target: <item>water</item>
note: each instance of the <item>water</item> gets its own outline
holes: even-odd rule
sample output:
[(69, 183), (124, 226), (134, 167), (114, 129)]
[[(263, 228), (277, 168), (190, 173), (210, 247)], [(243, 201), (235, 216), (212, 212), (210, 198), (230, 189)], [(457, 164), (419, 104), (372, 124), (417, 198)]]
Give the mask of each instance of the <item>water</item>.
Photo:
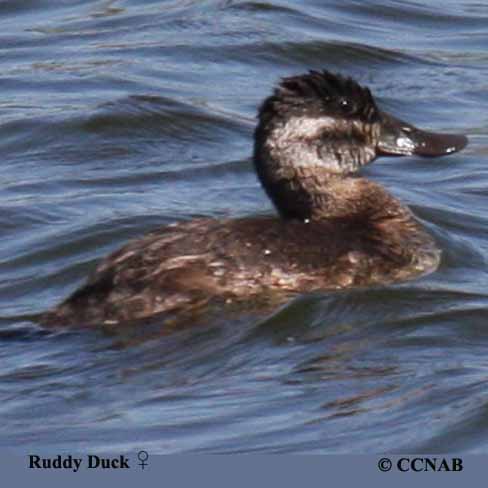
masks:
[[(36, 449), (55, 452), (129, 452), (143, 447), (151, 453), (227, 453), (488, 452), (488, 233), (488, 54), (488, 9), (483, 2), (467, 1), (259, 1), (176, 0), (164, 1), (16, 1), (1, 1), (0, 68), (0, 228), (0, 416), (3, 426), (0, 446), (22, 453)], [(273, 211), (254, 175), (250, 159), (256, 108), (279, 77), (324, 68), (350, 75), (371, 87), (385, 109), (424, 128), (466, 133), (471, 143), (464, 152), (441, 159), (382, 159), (365, 171), (412, 208), (443, 248), (443, 260), (438, 272), (410, 283), (388, 287), (299, 297), (272, 313), (246, 310), (168, 334), (156, 326), (149, 332), (126, 328), (110, 333), (102, 331), (43, 331), (29, 318), (59, 302), (81, 284), (98, 259), (133, 237), (170, 222), (202, 216), (240, 216)]]

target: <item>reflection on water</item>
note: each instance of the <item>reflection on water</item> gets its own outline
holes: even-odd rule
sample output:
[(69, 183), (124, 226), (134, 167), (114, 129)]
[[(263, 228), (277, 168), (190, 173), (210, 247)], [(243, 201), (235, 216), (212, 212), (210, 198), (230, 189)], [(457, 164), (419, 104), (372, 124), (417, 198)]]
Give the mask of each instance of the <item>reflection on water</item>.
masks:
[[(0, 223), (3, 233), (0, 243), (0, 415), (6, 424), (0, 445), (23, 451), (30, 447), (97, 452), (129, 452), (142, 444), (150, 452), (292, 452), (296, 453), (486, 451), (487, 331), (487, 217), (484, 200), (488, 186), (487, 15), (480, 2), (444, 2), (440, 12), (436, 2), (360, 2), (216, 1), (91, 1), (83, 2), (1, 2), (0, 11), (6, 21), (1, 37), (0, 147), (3, 155), (0, 176)], [(384, 108), (423, 127), (469, 134), (470, 144), (464, 152), (444, 159), (384, 159), (365, 171), (411, 207), (444, 251), (439, 271), (409, 284), (298, 297), (273, 310), (244, 309), (229, 315), (217, 313), (171, 333), (156, 322), (133, 328), (49, 332), (38, 327), (30, 318), (63, 299), (82, 282), (99, 259), (128, 240), (161, 225), (198, 216), (241, 216), (273, 211), (257, 182), (250, 161), (256, 107), (279, 77), (320, 68), (346, 73), (371, 86)]]

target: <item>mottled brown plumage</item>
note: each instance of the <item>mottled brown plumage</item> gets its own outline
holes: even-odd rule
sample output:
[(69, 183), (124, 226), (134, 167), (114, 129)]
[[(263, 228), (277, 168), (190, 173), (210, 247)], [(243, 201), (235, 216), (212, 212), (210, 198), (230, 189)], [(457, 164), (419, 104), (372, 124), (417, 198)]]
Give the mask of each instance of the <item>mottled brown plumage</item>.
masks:
[(440, 255), (433, 241), (408, 210), (380, 185), (352, 174), (382, 153), (440, 155), (460, 150), (467, 142), (463, 136), (443, 136), (423, 132), (380, 111), (369, 91), (350, 79), (324, 72), (312, 72), (302, 76), (286, 78), (261, 107), (255, 137), (254, 161), (258, 176), (281, 216), (221, 220), (203, 219), (170, 225), (132, 242), (102, 261), (86, 284), (60, 305), (43, 316), (43, 324), (114, 324), (147, 318), (157, 314), (184, 315), (205, 308), (211, 303), (225, 304), (278, 298), (287, 294), (403, 281), (431, 271), (437, 267)]

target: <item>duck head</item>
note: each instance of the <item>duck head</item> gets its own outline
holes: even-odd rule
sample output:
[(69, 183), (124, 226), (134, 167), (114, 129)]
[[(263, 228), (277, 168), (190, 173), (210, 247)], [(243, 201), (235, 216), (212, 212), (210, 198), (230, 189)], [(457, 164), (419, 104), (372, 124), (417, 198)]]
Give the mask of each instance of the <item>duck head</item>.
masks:
[(353, 173), (379, 156), (391, 155), (398, 156), (416, 155), (431, 157), (451, 154), (464, 148), (468, 139), (462, 135), (433, 133), (421, 130), (379, 109), (369, 89), (348, 78), (325, 71), (321, 72), (312, 71), (303, 75), (284, 78), (271, 96), (266, 99), (259, 110), (259, 121), (255, 134), (254, 163), (259, 177), (268, 194), (284, 217), (293, 217), (287, 209), (291, 205), (289, 199), (300, 198), (300, 190), (305, 193), (306, 179), (344, 176)]

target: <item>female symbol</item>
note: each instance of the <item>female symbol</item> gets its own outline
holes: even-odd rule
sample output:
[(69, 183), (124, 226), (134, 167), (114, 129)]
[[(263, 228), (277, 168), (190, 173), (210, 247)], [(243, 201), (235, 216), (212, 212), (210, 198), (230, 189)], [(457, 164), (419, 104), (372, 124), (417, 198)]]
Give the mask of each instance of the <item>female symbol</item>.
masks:
[(148, 451), (140, 450), (137, 455), (139, 460), (141, 461), (139, 464), (144, 471), (146, 465), (148, 465), (149, 464), (145, 462), (147, 461), (149, 456), (147, 452)]

